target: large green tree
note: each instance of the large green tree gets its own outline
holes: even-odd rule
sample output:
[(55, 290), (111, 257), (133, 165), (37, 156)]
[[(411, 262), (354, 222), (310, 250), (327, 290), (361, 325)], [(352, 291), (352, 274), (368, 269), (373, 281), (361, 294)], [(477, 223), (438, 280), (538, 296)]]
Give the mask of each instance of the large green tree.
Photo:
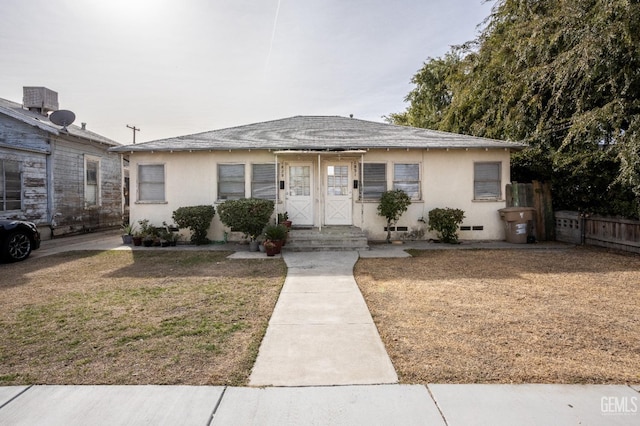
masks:
[(530, 148), (514, 156), (513, 176), (518, 179), (534, 178), (553, 181), (555, 194), (554, 201), (557, 207), (637, 217), (640, 192), (640, 5), (635, 0), (497, 0), (480, 36), (476, 40), (455, 48), (443, 58), (429, 59), (412, 79), (415, 86), (406, 99), (409, 105), (405, 112), (389, 115), (389, 120), (396, 123), (496, 138), (525, 141)]

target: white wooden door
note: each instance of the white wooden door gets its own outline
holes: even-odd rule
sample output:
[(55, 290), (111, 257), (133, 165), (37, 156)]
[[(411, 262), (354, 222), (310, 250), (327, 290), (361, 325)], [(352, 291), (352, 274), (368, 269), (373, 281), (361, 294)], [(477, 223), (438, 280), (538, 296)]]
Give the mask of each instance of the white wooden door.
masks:
[(324, 191), (325, 189), (324, 206), (324, 220), (326, 225), (352, 225), (352, 193), (350, 167), (349, 163), (327, 163), (324, 168), (325, 180)]
[(289, 218), (295, 226), (300, 225), (304, 226), (313, 225), (313, 213), (312, 168), (311, 163), (298, 163), (288, 165), (288, 175), (286, 193), (286, 208)]

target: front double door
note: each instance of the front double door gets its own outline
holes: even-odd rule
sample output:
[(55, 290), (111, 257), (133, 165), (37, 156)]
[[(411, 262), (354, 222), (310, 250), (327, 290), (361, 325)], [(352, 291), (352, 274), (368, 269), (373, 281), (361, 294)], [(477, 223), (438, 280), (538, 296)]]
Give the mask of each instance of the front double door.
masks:
[(320, 174), (321, 186), (315, 180), (313, 163), (304, 163), (289, 163), (286, 168), (287, 172), (286, 199), (286, 209), (290, 220), (297, 226), (314, 226), (314, 214), (318, 205), (314, 202), (315, 196), (314, 190), (319, 190), (323, 194), (318, 199), (319, 206), (318, 210), (323, 214), (323, 224), (328, 225), (352, 225), (352, 214), (353, 190), (351, 185), (352, 179), (350, 162), (323, 162)]

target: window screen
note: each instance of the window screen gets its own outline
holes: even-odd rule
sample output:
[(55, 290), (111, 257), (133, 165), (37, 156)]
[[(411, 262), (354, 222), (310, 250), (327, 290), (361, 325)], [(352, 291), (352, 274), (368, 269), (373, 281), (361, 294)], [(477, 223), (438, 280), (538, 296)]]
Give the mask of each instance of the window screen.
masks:
[(139, 193), (139, 201), (165, 201), (165, 178), (164, 167), (163, 163), (158, 165), (139, 165), (138, 171)]
[(489, 199), (501, 199), (501, 175), (500, 177), (501, 166), (501, 162), (489, 162), (485, 163), (474, 163), (474, 199), (478, 200)]
[(245, 168), (244, 164), (222, 165), (218, 165), (218, 199), (222, 200), (233, 199), (240, 199), (245, 197)]
[(386, 176), (386, 163), (365, 163), (363, 169), (362, 195), (362, 199), (371, 200), (380, 199), (383, 192), (385, 192), (387, 187)]
[(91, 160), (87, 160), (85, 174), (86, 172), (85, 183), (85, 202), (87, 206), (93, 206), (97, 205), (98, 201), (98, 171), (99, 165), (98, 161)]
[(394, 164), (394, 178), (393, 189), (400, 189), (406, 192), (412, 200), (420, 199), (420, 175), (419, 164)]
[(272, 164), (252, 164), (252, 171), (251, 196), (255, 198), (273, 200), (276, 198), (276, 169), (275, 164), (271, 163)]

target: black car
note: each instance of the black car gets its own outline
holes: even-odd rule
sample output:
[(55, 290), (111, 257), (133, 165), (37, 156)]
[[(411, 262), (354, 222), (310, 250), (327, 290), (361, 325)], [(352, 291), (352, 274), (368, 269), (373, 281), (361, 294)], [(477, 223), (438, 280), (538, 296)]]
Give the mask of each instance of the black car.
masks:
[(12, 262), (25, 260), (30, 254), (32, 250), (37, 250), (40, 246), (40, 235), (35, 224), (31, 222), (16, 220), (0, 220), (0, 259), (7, 261)]

